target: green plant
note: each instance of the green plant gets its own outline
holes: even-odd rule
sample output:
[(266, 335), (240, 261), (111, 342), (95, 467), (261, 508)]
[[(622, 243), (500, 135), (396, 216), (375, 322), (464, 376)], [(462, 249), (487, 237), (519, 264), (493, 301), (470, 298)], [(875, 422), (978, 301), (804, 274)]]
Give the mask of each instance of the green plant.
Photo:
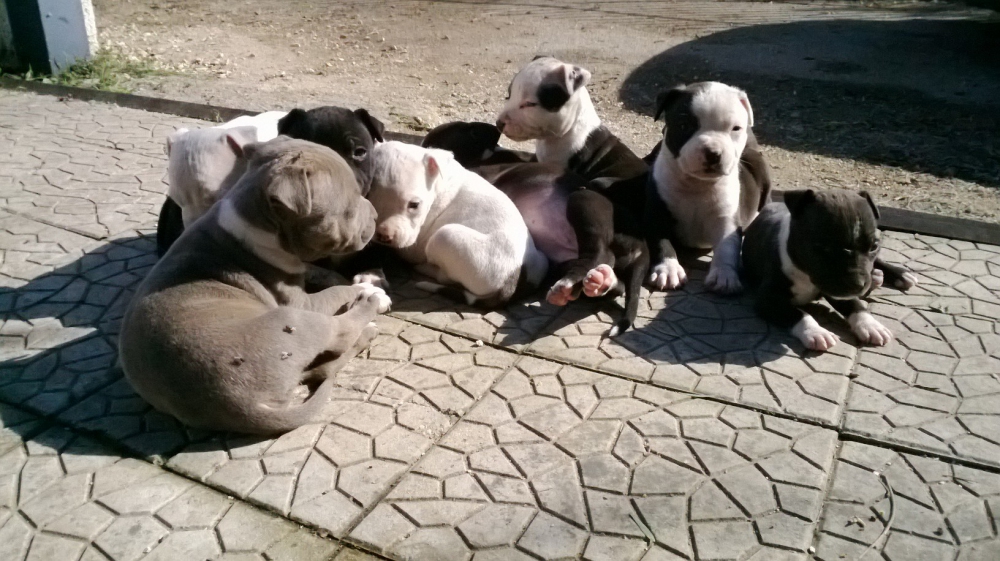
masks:
[(135, 80), (151, 76), (170, 74), (170, 72), (151, 58), (128, 55), (116, 49), (102, 48), (90, 60), (79, 60), (61, 73), (56, 75), (37, 75), (30, 69), (19, 77), (25, 80), (35, 80), (47, 83), (76, 87), (83, 87), (122, 93), (130, 93)]

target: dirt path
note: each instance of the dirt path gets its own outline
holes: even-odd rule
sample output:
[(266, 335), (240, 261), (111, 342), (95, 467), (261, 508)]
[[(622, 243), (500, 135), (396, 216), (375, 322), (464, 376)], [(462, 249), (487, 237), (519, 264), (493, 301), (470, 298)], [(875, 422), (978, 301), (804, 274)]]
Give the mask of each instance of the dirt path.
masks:
[(649, 118), (655, 92), (677, 83), (701, 79), (719, 79), (747, 89), (755, 108), (758, 136), (763, 140), (780, 189), (832, 186), (869, 190), (881, 204), (1000, 222), (1000, 57), (1000, 20), (989, 12), (937, 3), (887, 3), (883, 4), (605, 1), (416, 1), (387, 3), (361, 0), (323, 3), (300, 0), (95, 0), (102, 40), (149, 54), (186, 71), (140, 84), (138, 93), (263, 110), (327, 104), (368, 107), (394, 129), (419, 131), (450, 120), (493, 120), (516, 68), (540, 53), (552, 54), (589, 68), (595, 77), (590, 89), (605, 122), (638, 152), (644, 153), (657, 141), (660, 127)]

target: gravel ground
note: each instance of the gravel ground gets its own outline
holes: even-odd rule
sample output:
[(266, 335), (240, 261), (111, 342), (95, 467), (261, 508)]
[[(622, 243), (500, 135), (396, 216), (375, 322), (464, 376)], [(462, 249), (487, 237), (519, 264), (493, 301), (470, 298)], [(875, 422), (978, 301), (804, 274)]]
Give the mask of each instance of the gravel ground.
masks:
[(94, 0), (102, 41), (139, 56), (151, 56), (179, 72), (138, 83), (136, 93), (262, 110), (328, 104), (368, 107), (394, 130), (418, 132), (451, 120), (492, 120), (518, 67), (539, 53), (552, 54), (592, 70), (591, 92), (606, 123), (640, 154), (655, 144), (661, 129), (650, 117), (654, 94), (677, 83), (713, 78), (746, 88), (754, 105), (757, 135), (764, 143), (779, 189), (833, 186), (869, 190), (882, 204), (1000, 223), (1000, 56), (1000, 18), (991, 12), (949, 4), (920, 2), (838, 3), (673, 2), (552, 0), (534, 4), (516, 0), (411, 2), (271, 0)]

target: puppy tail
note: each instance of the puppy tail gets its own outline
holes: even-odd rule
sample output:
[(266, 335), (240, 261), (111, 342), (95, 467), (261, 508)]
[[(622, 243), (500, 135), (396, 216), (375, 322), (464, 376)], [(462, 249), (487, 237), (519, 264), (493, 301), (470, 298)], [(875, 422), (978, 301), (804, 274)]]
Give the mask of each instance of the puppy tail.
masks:
[(279, 408), (266, 404), (257, 404), (257, 410), (248, 422), (239, 428), (240, 431), (261, 434), (274, 434), (287, 432), (309, 423), (315, 421), (331, 398), (335, 387), (335, 378), (331, 376), (325, 379), (317, 388), (315, 392), (302, 403), (283, 408)]

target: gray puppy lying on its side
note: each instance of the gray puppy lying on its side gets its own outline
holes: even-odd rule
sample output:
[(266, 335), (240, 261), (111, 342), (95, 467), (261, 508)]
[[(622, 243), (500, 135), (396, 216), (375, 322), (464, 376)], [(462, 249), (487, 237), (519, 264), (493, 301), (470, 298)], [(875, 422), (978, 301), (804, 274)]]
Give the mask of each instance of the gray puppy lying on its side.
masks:
[(377, 336), (374, 318), (390, 306), (385, 292), (370, 285), (336, 286), (311, 295), (303, 290), (306, 263), (328, 255), (361, 250), (375, 233), (375, 209), (362, 195), (353, 171), (341, 157), (328, 148), (305, 141), (279, 137), (273, 141), (246, 145), (247, 172), (209, 213), (189, 227), (141, 283), (125, 315), (120, 340), (120, 359), (126, 376), (136, 392), (156, 408), (193, 427), (263, 434), (287, 431), (314, 420), (333, 391), (333, 374)]

